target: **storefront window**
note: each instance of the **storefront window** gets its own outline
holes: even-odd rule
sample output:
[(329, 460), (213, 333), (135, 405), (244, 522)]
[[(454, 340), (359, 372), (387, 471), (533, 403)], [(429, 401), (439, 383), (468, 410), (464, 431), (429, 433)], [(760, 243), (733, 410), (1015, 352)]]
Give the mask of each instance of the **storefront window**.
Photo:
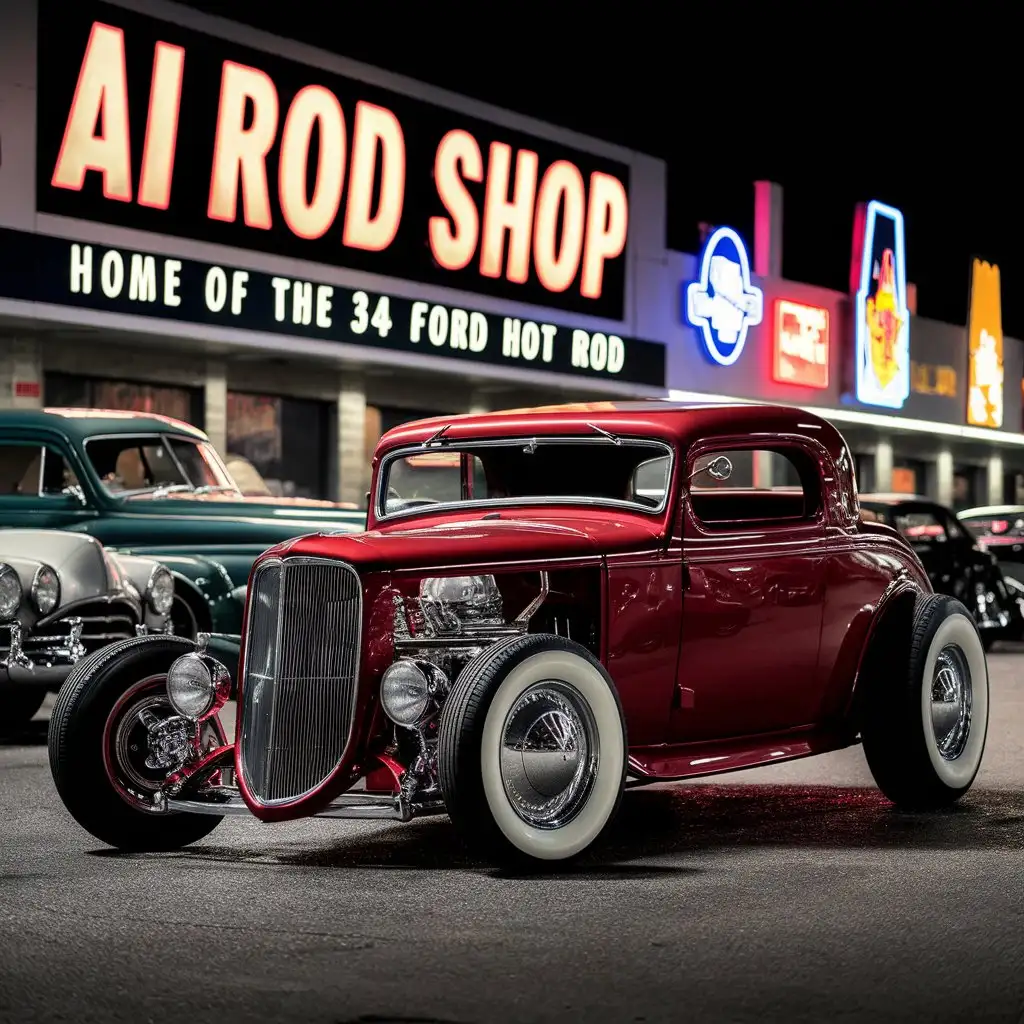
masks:
[(954, 468), (953, 487), (953, 509), (957, 511), (983, 504), (981, 499), (983, 471), (980, 467), (968, 465), (961, 465)]
[(141, 382), (105, 379), (58, 373), (47, 373), (44, 380), (46, 404), (52, 407), (106, 409), (156, 414), (170, 417), (202, 427), (204, 402), (202, 388), (168, 387)]
[(874, 479), (874, 458), (872, 454), (854, 453), (855, 469), (855, 479), (858, 491), (862, 493), (870, 493), (875, 490)]
[(893, 464), (891, 490), (894, 493), (912, 495), (919, 495), (924, 494), (927, 487), (927, 467), (925, 463), (917, 460), (901, 460)]
[(327, 498), (328, 405), (320, 402), (230, 391), (227, 396), (227, 466), (244, 494), (283, 497)]

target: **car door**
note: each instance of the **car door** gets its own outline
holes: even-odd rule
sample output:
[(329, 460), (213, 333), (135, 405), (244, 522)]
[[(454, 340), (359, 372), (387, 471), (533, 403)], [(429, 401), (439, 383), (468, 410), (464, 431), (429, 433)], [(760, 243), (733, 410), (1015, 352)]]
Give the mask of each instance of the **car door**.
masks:
[(20, 437), (0, 440), (0, 527), (29, 527), (43, 529), (67, 529), (86, 528), (95, 518), (73, 464), (62, 447), (51, 439)]
[[(725, 440), (694, 447), (687, 461), (688, 492), (682, 504), (684, 576), (683, 612), (677, 686), (678, 698), (670, 720), (671, 741), (686, 742), (781, 731), (813, 722), (820, 704), (816, 680), (823, 609), (826, 560), (826, 528), (821, 473), (816, 453), (798, 443), (758, 449)], [(790, 483), (789, 488), (754, 487), (753, 468), (767, 463), (783, 470), (771, 476)], [(738, 471), (734, 478), (706, 483), (709, 464), (725, 456)]]

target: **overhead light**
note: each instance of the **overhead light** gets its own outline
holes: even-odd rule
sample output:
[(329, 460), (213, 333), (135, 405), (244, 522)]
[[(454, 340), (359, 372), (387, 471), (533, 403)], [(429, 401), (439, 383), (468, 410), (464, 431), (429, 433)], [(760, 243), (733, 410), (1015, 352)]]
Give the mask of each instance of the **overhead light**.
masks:
[[(979, 441), (997, 445), (1024, 447), (1024, 434), (969, 426), (954, 425), (885, 414), (846, 409), (834, 409), (816, 406), (794, 405), (794, 407), (832, 421), (878, 427), (893, 431), (928, 433), (939, 436), (964, 440)], [(705, 404), (752, 404), (756, 405), (789, 404), (719, 395), (712, 395), (680, 390), (669, 390), (668, 397), (670, 401), (689, 402)]]

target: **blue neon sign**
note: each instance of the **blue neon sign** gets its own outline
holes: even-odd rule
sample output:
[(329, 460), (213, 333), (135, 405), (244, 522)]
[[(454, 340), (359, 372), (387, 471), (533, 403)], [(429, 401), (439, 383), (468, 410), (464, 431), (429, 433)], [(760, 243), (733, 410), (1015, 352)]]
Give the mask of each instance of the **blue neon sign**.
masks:
[(896, 409), (902, 408), (910, 392), (909, 313), (906, 302), (906, 269), (904, 219), (900, 210), (872, 200), (867, 206), (864, 222), (860, 272), (855, 307), (856, 398), (859, 403)]
[(712, 361), (723, 366), (731, 365), (737, 361), (745, 345), (748, 329), (761, 323), (763, 312), (763, 291), (752, 284), (747, 251), (740, 236), (730, 228), (724, 227), (716, 230), (706, 241), (701, 257), (700, 280), (686, 285), (684, 310), (686, 321), (700, 331), (705, 352)]

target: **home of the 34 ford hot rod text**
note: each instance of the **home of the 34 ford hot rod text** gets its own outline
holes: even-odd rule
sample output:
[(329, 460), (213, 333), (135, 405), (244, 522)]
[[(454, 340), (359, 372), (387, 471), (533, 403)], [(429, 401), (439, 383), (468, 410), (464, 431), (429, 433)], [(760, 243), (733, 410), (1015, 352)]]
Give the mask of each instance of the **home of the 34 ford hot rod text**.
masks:
[[(849, 449), (831, 424), (800, 410), (760, 406), (629, 403), (555, 408), (421, 421), (387, 433), (374, 456), (368, 531), (357, 534), (317, 534), (280, 544), (258, 557), (250, 578), (242, 634), (235, 738), (227, 740), (217, 718), (232, 689), (231, 672), (198, 643), (168, 637), (131, 639), (83, 661), (61, 693), (50, 728), (50, 761), (58, 789), (71, 814), (99, 840), (129, 849), (173, 848), (200, 839), (227, 813), (244, 812), (270, 822), (312, 815), (401, 819), (446, 811), (465, 837), (497, 856), (563, 860), (587, 848), (610, 821), (625, 787), (767, 764), (841, 748), (861, 739), (877, 784), (897, 806), (921, 810), (949, 804), (968, 790), (980, 766), (988, 721), (988, 675), (978, 629), (958, 600), (934, 593), (915, 553), (893, 528), (861, 520)], [(752, 487), (766, 459), (781, 489)]]

